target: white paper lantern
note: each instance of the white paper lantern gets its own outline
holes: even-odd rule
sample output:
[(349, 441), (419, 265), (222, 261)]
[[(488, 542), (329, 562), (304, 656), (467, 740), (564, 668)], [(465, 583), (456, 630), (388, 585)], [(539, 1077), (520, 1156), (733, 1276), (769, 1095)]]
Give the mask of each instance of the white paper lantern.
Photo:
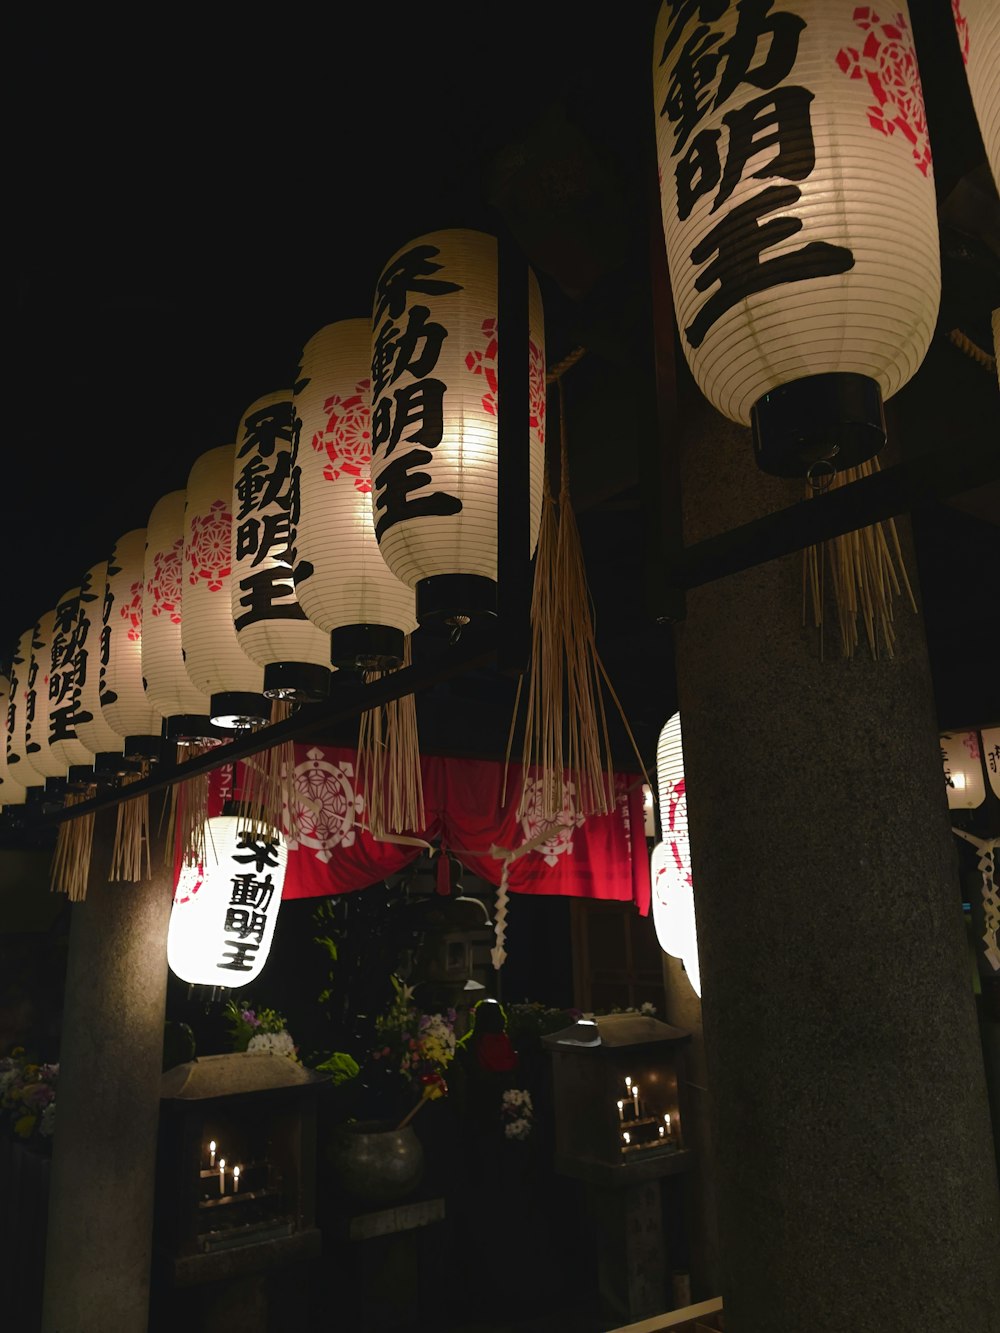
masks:
[(661, 731), (657, 749), (657, 780), (662, 841), (654, 848), (651, 863), (653, 917), (658, 940), (664, 952), (682, 959), (691, 985), (697, 994), (701, 996), (701, 986), (694, 904), (680, 717), (678, 713), (671, 718)]
[(78, 698), (75, 729), (78, 739), (95, 757), (95, 769), (101, 772), (123, 773), (131, 767), (124, 759), (124, 738), (112, 728), (103, 715), (100, 704), (100, 675), (104, 597), (107, 578), (107, 561), (101, 561), (88, 570), (81, 584), (76, 637), (76, 683)]
[(286, 845), (255, 841), (240, 816), (224, 815), (211, 818), (206, 825), (206, 857), (204, 866), (183, 868), (178, 879), (168, 928), (167, 955), (171, 971), (190, 984), (236, 988), (247, 985), (259, 975), (268, 956), (280, 904), (287, 859)]
[(821, 459), (838, 468), (856, 465), (876, 453), (885, 439), (881, 403), (905, 384), (921, 364), (934, 329), (940, 290), (939, 253), (930, 148), (912, 37), (904, 0), (877, 12), (848, 0), (783, 0), (779, 7), (721, 1), (713, 6), (663, 3), (656, 27), (653, 57), (654, 100), (664, 234), (681, 344), (701, 390), (722, 413), (743, 425), (752, 423), (759, 466), (780, 475), (801, 475)]
[(184, 554), (185, 585), (181, 631), (185, 667), (195, 688), (210, 696), (210, 713), (213, 723), (231, 730), (266, 724), (270, 719), (270, 705), (263, 693), (263, 669), (248, 657), (239, 644), (233, 620), (230, 597), (232, 569), (232, 509), (235, 444), (209, 450), (194, 463), (188, 478), (185, 509)]
[(208, 741), (215, 736), (209, 717), (210, 697), (196, 689), (184, 665), (181, 634), (184, 581), (184, 525), (185, 491), (179, 489), (161, 497), (151, 512), (147, 528), (144, 571), (141, 654), (142, 672), (149, 701), (165, 719), (164, 738), (182, 744)]
[(994, 795), (1000, 800), (1000, 727), (983, 729), (981, 735), (983, 758), (990, 786)]
[(7, 709), (6, 750), (8, 769), (19, 784), (26, 788), (44, 786), (45, 775), (34, 766), (32, 754), (28, 752), (27, 731), (30, 709), (34, 703), (29, 685), (29, 672), (35, 638), (35, 627), (33, 626), (20, 635), (12, 661)]
[(960, 47), (972, 99), (991, 171), (998, 191), (1000, 191), (1000, 71), (1000, 4), (995, 0), (951, 0)]
[(65, 778), (68, 765), (50, 750), (48, 742), (49, 726), (49, 681), (51, 670), (51, 648), (55, 614), (53, 610), (42, 615), (34, 628), (31, 653), (27, 676), (27, 698), (25, 714), (25, 743), (27, 753), (34, 768), (46, 778)]
[(292, 546), (291, 505), (292, 393), (288, 390), (268, 394), (255, 401), (243, 416), (238, 433), (233, 478), (233, 573), (231, 585), (232, 613), (241, 649), (264, 669), (264, 693), (269, 697), (305, 702), (323, 700), (330, 690), (329, 641), (298, 604), (293, 579), (295, 552)]
[(4, 731), (3, 742), (0, 746), (0, 807), (23, 805), (27, 797), (27, 790), (12, 774), (17, 771), (17, 766), (12, 770), (8, 767), (7, 752), (6, 724), (9, 716), (10, 690), (11, 681), (6, 675), (0, 674), (0, 716), (4, 721)]
[(152, 759), (159, 758), (162, 718), (147, 697), (143, 683), (141, 652), (144, 573), (145, 529), (133, 529), (118, 539), (108, 563), (102, 617), (100, 677), (100, 702), (103, 716), (113, 730), (125, 738), (126, 756)]
[[(442, 618), (460, 623), (471, 614), (495, 613), (497, 566), (497, 471), (498, 343), (497, 244), (492, 236), (469, 230), (444, 230), (422, 236), (396, 253), (382, 272), (374, 299), (371, 369), (373, 502), (376, 534), (385, 563), (400, 580), (416, 591), (418, 621)], [(530, 548), (533, 552), (539, 526), (544, 455), (545, 360), (542, 306), (537, 281), (529, 271), (530, 387)]]
[(371, 330), (369, 321), (355, 318), (328, 325), (312, 337), (303, 350), (294, 393), (293, 460), (293, 521), (296, 556), (295, 585), (298, 602), (312, 622), (331, 635), (330, 656), (336, 666), (361, 669), (388, 669), (403, 661), (404, 637), (416, 628), (414, 592), (392, 574), (379, 552), (372, 511), (370, 397)]
[[(55, 607), (49, 657), (50, 667), (47, 709), (47, 741), (50, 751), (61, 763), (63, 772), (69, 771), (71, 781), (78, 779), (85, 782), (92, 773), (94, 756), (78, 737), (77, 724), (80, 711), (81, 684), (78, 677), (80, 638), (80, 587), (67, 590)], [(76, 768), (86, 769), (86, 773), (73, 773)]]
[(940, 737), (940, 748), (949, 809), (976, 809), (985, 801), (986, 790), (981, 757), (980, 734), (977, 730), (951, 733), (942, 733)]

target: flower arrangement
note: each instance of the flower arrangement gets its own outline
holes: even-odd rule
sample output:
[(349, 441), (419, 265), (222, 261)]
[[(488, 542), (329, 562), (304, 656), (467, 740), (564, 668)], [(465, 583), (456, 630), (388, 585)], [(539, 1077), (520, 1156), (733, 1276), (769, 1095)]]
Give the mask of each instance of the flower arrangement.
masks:
[(505, 1137), (514, 1140), (524, 1140), (531, 1134), (534, 1111), (530, 1092), (524, 1089), (507, 1089), (502, 1093), (501, 1110)]
[(225, 1014), (231, 1025), (229, 1029), (234, 1051), (238, 1052), (279, 1054), (298, 1061), (298, 1050), (287, 1028), (287, 1022), (283, 1015), (272, 1009), (264, 1007), (257, 1009), (253, 1008), (249, 1000), (241, 1004), (231, 999), (226, 1005)]
[(16, 1139), (31, 1146), (47, 1148), (51, 1143), (55, 1122), (56, 1096), (59, 1068), (58, 1064), (36, 1063), (28, 1061), (22, 1048), (15, 1048), (10, 1056), (0, 1060), (0, 1124)]
[(393, 977), (394, 998), (391, 1006), (376, 1024), (376, 1044), (371, 1054), (372, 1061), (385, 1061), (407, 1079), (421, 1093), (429, 1076), (440, 1075), (454, 1057), (456, 1046), (455, 1027), (456, 1013), (454, 1009), (432, 1014), (421, 1013), (413, 1001), (413, 990)]

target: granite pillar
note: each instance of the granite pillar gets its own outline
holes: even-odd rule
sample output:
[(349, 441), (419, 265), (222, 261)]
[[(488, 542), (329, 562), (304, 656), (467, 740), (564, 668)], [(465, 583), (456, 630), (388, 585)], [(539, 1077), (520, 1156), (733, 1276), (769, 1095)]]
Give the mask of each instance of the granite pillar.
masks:
[[(974, 1333), (1000, 1330), (1000, 1211), (983, 1072), (922, 624), (903, 603), (896, 603), (896, 655), (874, 663), (864, 646), (853, 661), (841, 660), (831, 624), (821, 662), (815, 631), (801, 625), (801, 556), (790, 556), (692, 591), (676, 640), (711, 1099), (727, 1333), (884, 1333), (888, 1329)], [(685, 539), (690, 544), (798, 500), (800, 486), (760, 475), (752, 459), (750, 432), (725, 421), (691, 390), (681, 442)]]
[(171, 902), (171, 875), (157, 846), (152, 853), (153, 880), (136, 883), (107, 883), (116, 812), (98, 814), (87, 900), (73, 906), (66, 988), (47, 1241), (43, 1333), (144, 1333), (147, 1327), (155, 1165), (166, 990), (166, 938)]

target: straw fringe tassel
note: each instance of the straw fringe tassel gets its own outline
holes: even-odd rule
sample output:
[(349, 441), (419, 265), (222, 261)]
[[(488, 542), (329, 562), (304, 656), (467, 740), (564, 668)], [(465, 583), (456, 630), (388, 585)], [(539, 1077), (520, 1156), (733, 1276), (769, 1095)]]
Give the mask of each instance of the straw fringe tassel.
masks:
[[(51, 870), (50, 891), (64, 893), (71, 902), (80, 902), (86, 899), (92, 851), (95, 814), (91, 813), (63, 822), (59, 827)], [(66, 796), (66, 806), (74, 806), (89, 798), (92, 793), (71, 791)]]
[[(387, 704), (365, 711), (360, 718), (358, 745), (358, 785), (365, 795), (367, 821), (374, 838), (379, 839), (388, 834), (424, 828), (425, 818), (415, 697), (410, 694)], [(403, 666), (410, 666), (412, 659), (410, 635), (405, 640)], [(365, 672), (365, 683), (380, 679), (384, 672)]]
[[(152, 876), (149, 827), (149, 803), (148, 792), (118, 804), (116, 824), (109, 881), (114, 882), (124, 881), (133, 883)], [(149, 764), (144, 761), (140, 771), (122, 777), (122, 788), (133, 784), (149, 774)]]
[[(239, 814), (252, 836), (258, 841), (277, 842), (283, 837), (292, 838), (296, 831), (296, 808), (294, 743), (289, 740), (242, 761), (243, 779), (242, 795), (239, 799)], [(288, 701), (274, 700), (272, 704), (271, 725), (283, 721), (291, 716), (293, 705)]]
[[(205, 856), (205, 829), (208, 817), (209, 775), (207, 771), (173, 784), (170, 790), (169, 804), (164, 807), (168, 835), (164, 840), (164, 863), (171, 866), (176, 852), (180, 850), (181, 864), (188, 866), (204, 865)], [(195, 744), (177, 747), (176, 756), (178, 767), (218, 747), (212, 745)]]

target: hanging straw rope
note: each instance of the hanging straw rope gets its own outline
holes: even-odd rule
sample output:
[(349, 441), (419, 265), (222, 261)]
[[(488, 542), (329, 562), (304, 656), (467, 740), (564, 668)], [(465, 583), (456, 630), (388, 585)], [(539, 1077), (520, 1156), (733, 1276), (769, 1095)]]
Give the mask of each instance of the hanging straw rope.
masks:
[[(238, 799), (239, 812), (253, 838), (260, 841), (277, 842), (283, 836), (292, 837), (297, 832), (294, 743), (290, 739), (243, 761), (243, 778), (242, 793)], [(271, 725), (287, 720), (291, 715), (293, 705), (288, 701), (274, 700), (272, 704)]]
[[(860, 642), (859, 618), (862, 623), (873, 660), (878, 660), (881, 642), (888, 657), (894, 656), (893, 597), (901, 597), (904, 589), (912, 612), (918, 611), (907, 574), (895, 522), (889, 519), (805, 550), (803, 554), (802, 623), (807, 625), (810, 602), (813, 624), (820, 632), (820, 656), (824, 655), (824, 624), (825, 570), (829, 564), (843, 656), (852, 659)], [(843, 486), (879, 470), (878, 458), (838, 473), (831, 480), (831, 487)]]
[[(614, 776), (602, 685), (606, 686), (624, 724), (645, 777), (645, 770), (630, 728), (597, 649), (582, 548), (570, 494), (567, 421), (562, 375), (584, 355), (580, 348), (552, 371), (558, 391), (560, 434), (560, 489), (557, 515), (546, 467), (543, 477), (542, 513), (537, 547), (531, 608), (532, 646), (522, 758), (523, 775), (537, 771), (539, 787), (534, 799), (527, 781), (522, 781), (518, 819), (529, 813), (547, 823), (564, 817), (564, 799), (573, 817), (608, 813), (614, 806)], [(508, 764), (523, 682), (518, 687), (507, 750)], [(570, 789), (564, 793), (564, 776), (568, 769)]]
[[(152, 875), (150, 852), (149, 821), (149, 803), (148, 792), (118, 804), (109, 882), (137, 882)], [(144, 760), (139, 771), (125, 775), (121, 780), (123, 788), (133, 784), (149, 774), (149, 764)]]
[[(86, 900), (92, 850), (94, 826), (94, 814), (92, 812), (75, 819), (63, 821), (59, 828), (52, 864), (50, 885), (51, 891), (64, 893), (72, 903)], [(65, 802), (66, 806), (75, 806), (92, 796), (92, 791), (68, 791)]]
[[(358, 784), (365, 794), (367, 823), (374, 837), (381, 840), (388, 834), (424, 828), (425, 818), (415, 696), (408, 695), (362, 713), (359, 727), (358, 750)], [(402, 666), (409, 666), (412, 660), (411, 637), (406, 635)], [(376, 671), (365, 673), (365, 683), (380, 679), (384, 673)]]
[[(205, 829), (208, 817), (209, 774), (204, 772), (171, 785), (169, 804), (164, 807), (168, 835), (164, 840), (164, 864), (171, 865), (175, 854), (179, 849), (182, 866), (203, 866), (205, 858)], [(179, 767), (217, 747), (213, 745), (194, 744), (177, 747), (176, 757)]]

